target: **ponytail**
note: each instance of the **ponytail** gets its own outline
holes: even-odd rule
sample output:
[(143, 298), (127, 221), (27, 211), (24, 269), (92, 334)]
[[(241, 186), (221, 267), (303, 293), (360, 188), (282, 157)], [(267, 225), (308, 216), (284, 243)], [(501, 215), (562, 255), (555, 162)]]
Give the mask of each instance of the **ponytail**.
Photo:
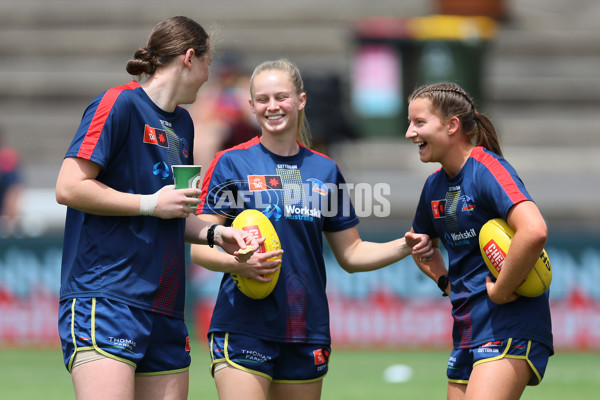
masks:
[(489, 117), (476, 111), (475, 112), (475, 118), (474, 118), (478, 128), (475, 137), (476, 141), (476, 145), (481, 146), (503, 157), (502, 151), (500, 145), (498, 136), (492, 122)]

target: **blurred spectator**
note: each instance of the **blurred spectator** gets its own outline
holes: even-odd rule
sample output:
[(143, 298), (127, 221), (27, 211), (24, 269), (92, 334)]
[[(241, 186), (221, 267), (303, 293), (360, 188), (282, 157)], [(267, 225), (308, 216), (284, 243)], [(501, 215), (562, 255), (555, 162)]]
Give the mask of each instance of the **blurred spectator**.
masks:
[(4, 144), (4, 130), (0, 126), (0, 236), (9, 236), (15, 234), (18, 227), (19, 221), (20, 204), (22, 193), (22, 184), (20, 154), (15, 149)]
[(194, 158), (196, 163), (208, 167), (217, 152), (246, 141), (259, 134), (260, 129), (249, 108), (249, 74), (242, 69), (240, 57), (235, 53), (226, 53), (215, 57), (216, 70), (213, 77), (199, 93), (195, 102), (188, 109), (194, 121), (195, 129), (195, 135)]

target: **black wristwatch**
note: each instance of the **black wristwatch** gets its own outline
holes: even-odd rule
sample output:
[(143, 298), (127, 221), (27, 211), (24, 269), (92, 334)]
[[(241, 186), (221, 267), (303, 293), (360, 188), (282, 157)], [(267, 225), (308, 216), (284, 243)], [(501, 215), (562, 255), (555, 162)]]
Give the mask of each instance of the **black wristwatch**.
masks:
[(442, 275), (438, 278), (437, 283), (438, 286), (443, 293), (443, 296), (448, 296), (445, 290), (447, 287), (449, 283), (449, 281), (448, 274), (443, 274), (445, 275)]
[(208, 229), (207, 234), (207, 243), (209, 247), (213, 248), (214, 246), (214, 236), (215, 230), (218, 225), (219, 224), (214, 224)]

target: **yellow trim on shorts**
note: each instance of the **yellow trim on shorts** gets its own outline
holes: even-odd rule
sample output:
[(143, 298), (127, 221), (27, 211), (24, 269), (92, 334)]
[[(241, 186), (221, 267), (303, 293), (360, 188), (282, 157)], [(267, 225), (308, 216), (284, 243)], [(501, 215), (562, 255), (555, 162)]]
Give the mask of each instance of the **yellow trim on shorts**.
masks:
[(81, 347), (77, 347), (74, 327), (75, 323), (75, 305), (78, 298), (74, 298), (72, 303), (71, 310), (71, 334), (74, 345), (74, 351), (70, 358), (68, 369), (72, 373), (72, 365), (74, 361), (75, 356), (78, 351), (90, 350), (94, 350), (105, 357), (131, 365), (134, 369), (138, 366), (134, 362), (111, 354), (99, 348), (96, 342), (95, 337), (95, 317), (96, 301), (96, 297), (92, 297), (91, 333), (92, 346)]
[(136, 363), (131, 361), (111, 354), (101, 349), (97, 344), (95, 338), (95, 319), (96, 301), (96, 297), (92, 297), (92, 316), (91, 323), (92, 341), (94, 349), (99, 353), (109, 358), (131, 365), (134, 369), (137, 367)]
[(451, 379), (448, 379), (449, 384), (450, 383), (461, 384), (467, 385), (468, 384), (468, 380)]
[(215, 365), (219, 363), (226, 362), (225, 358), (215, 359), (214, 356), (213, 351), (214, 337), (214, 333), (211, 333), (210, 340), (209, 348), (209, 352), (211, 357), (211, 363), (209, 367), (209, 371), (213, 377), (214, 379), (214, 369)]
[(72, 302), (71, 309), (71, 337), (73, 342), (74, 348), (73, 354), (70, 357), (67, 369), (70, 373), (72, 370), (72, 366), (77, 350), (77, 344), (75, 339), (74, 330), (74, 310), (76, 301), (75, 297)]
[(528, 340), (527, 350), (525, 356), (521, 356), (507, 355), (506, 358), (521, 359), (522, 359), (526, 360), (530, 367), (533, 372), (537, 378), (539, 384), (542, 380), (541, 376), (537, 370), (534, 365), (529, 359), (529, 353), (531, 348), (532, 342), (531, 340)]
[(511, 355), (506, 354), (510, 348), (512, 343), (513, 338), (509, 338), (506, 347), (504, 351), (501, 355), (487, 359), (479, 361), (473, 364), (473, 368), (474, 367), (479, 364), (487, 362), (494, 361), (504, 358), (518, 359), (525, 360), (528, 364), (533, 372), (536, 376), (538, 380), (538, 383), (542, 381), (541, 376), (538, 371), (535, 367), (533, 363), (529, 359), (529, 354), (532, 344), (532, 340), (528, 340), (527, 350), (525, 356)]
[(75, 336), (75, 307), (77, 299), (75, 297), (72, 301), (71, 310), (71, 335), (73, 343), (74, 349), (73, 353), (70, 357), (67, 369), (71, 373), (77, 352), (82, 351), (90, 350), (94, 350), (94, 346), (77, 347), (77, 342)]
[[(497, 356), (478, 361), (473, 364), (473, 368), (478, 365), (487, 362), (495, 361), (507, 357), (506, 354), (510, 348), (510, 347), (512, 343), (512, 338), (509, 338), (504, 350), (503, 353)], [(515, 358), (522, 358), (518, 356), (516, 357), (512, 357)]]
[[(225, 362), (231, 366), (242, 371), (250, 373), (256, 375), (261, 376), (269, 380), (269, 381), (273, 381), (272, 377), (264, 373), (246, 368), (236, 363), (229, 358), (228, 351), (228, 346), (229, 334), (227, 331), (225, 334), (224, 349), (224, 358), (220, 359), (213, 359), (211, 366), (211, 372), (214, 378), (214, 365), (218, 363)], [(213, 349), (212, 345), (214, 338), (214, 332), (211, 335), (211, 357), (212, 359)]]
[(288, 383), (292, 384), (305, 383), (309, 383), (316, 382), (322, 380), (327, 374), (327, 373), (317, 378), (312, 379), (308, 380), (278, 380), (274, 379), (270, 376), (264, 373), (246, 368), (234, 362), (229, 358), (228, 351), (228, 346), (229, 332), (225, 332), (224, 353), (224, 358), (216, 359), (213, 358), (213, 353), (214, 333), (211, 333), (210, 348), (210, 352), (212, 360), (210, 367), (210, 371), (212, 376), (214, 377), (214, 368), (216, 364), (222, 363), (226, 363), (230, 366), (240, 370), (267, 378), (270, 381), (276, 383)]
[(214, 342), (214, 333), (211, 333), (210, 345), (209, 346), (211, 359), (213, 365), (215, 362), (219, 362), (223, 360), (225, 359), (223, 358), (219, 359), (215, 359), (212, 350)]

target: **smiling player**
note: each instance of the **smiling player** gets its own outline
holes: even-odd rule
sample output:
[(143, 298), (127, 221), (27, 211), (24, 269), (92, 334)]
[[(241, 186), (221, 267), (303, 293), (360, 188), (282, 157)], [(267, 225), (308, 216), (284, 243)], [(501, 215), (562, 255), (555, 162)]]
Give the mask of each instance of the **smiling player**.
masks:
[[(438, 83), (416, 89), (409, 98), (409, 125), (405, 137), (416, 144), (421, 162), (439, 162), (442, 167), (429, 176), (424, 186), (413, 222), (413, 231), (429, 234), (436, 248), (433, 260), (427, 263), (415, 258), (418, 265), (451, 299), (454, 322), (453, 335), (454, 348), (448, 362), (448, 399), (518, 399), (527, 385), (536, 385), (540, 383), (553, 348), (548, 292), (536, 298), (519, 297), (514, 292), (534, 266), (545, 244), (547, 233), (545, 221), (512, 166), (503, 158), (496, 132), (489, 118), (477, 111), (472, 100), (462, 88), (452, 83)], [(482, 226), (492, 218), (503, 218), (514, 228), (515, 233), (498, 280), (493, 281), (481, 255), (478, 236)], [(440, 240), (448, 253), (449, 266), (447, 271), (439, 247)]]
[[(323, 377), (327, 373), (331, 344), (322, 239), (324, 234), (340, 265), (348, 272), (370, 271), (389, 265), (415, 252), (422, 256), (432, 255), (429, 238), (425, 235), (407, 233), (405, 237), (386, 243), (362, 242), (356, 227), (358, 218), (343, 189), (345, 181), (336, 163), (329, 158), (308, 148), (309, 132), (304, 111), (307, 100), (299, 70), (286, 59), (259, 64), (251, 78), (249, 105), (262, 129), (261, 136), (217, 154), (206, 174), (200, 211), (205, 220), (216, 223), (228, 223), (245, 208), (258, 209), (269, 217), (279, 237), (284, 252), (279, 279), (272, 293), (262, 300), (249, 299), (237, 289), (230, 272), (262, 281), (279, 267), (279, 262), (266, 261), (266, 255), (256, 254), (245, 264), (236, 265), (231, 256), (204, 246), (192, 246), (192, 259), (198, 264), (224, 274), (209, 330), (210, 349), (213, 360), (212, 369), (220, 399), (275, 400), (315, 400), (320, 398)], [(220, 201), (225, 192), (248, 195), (242, 205)]]

